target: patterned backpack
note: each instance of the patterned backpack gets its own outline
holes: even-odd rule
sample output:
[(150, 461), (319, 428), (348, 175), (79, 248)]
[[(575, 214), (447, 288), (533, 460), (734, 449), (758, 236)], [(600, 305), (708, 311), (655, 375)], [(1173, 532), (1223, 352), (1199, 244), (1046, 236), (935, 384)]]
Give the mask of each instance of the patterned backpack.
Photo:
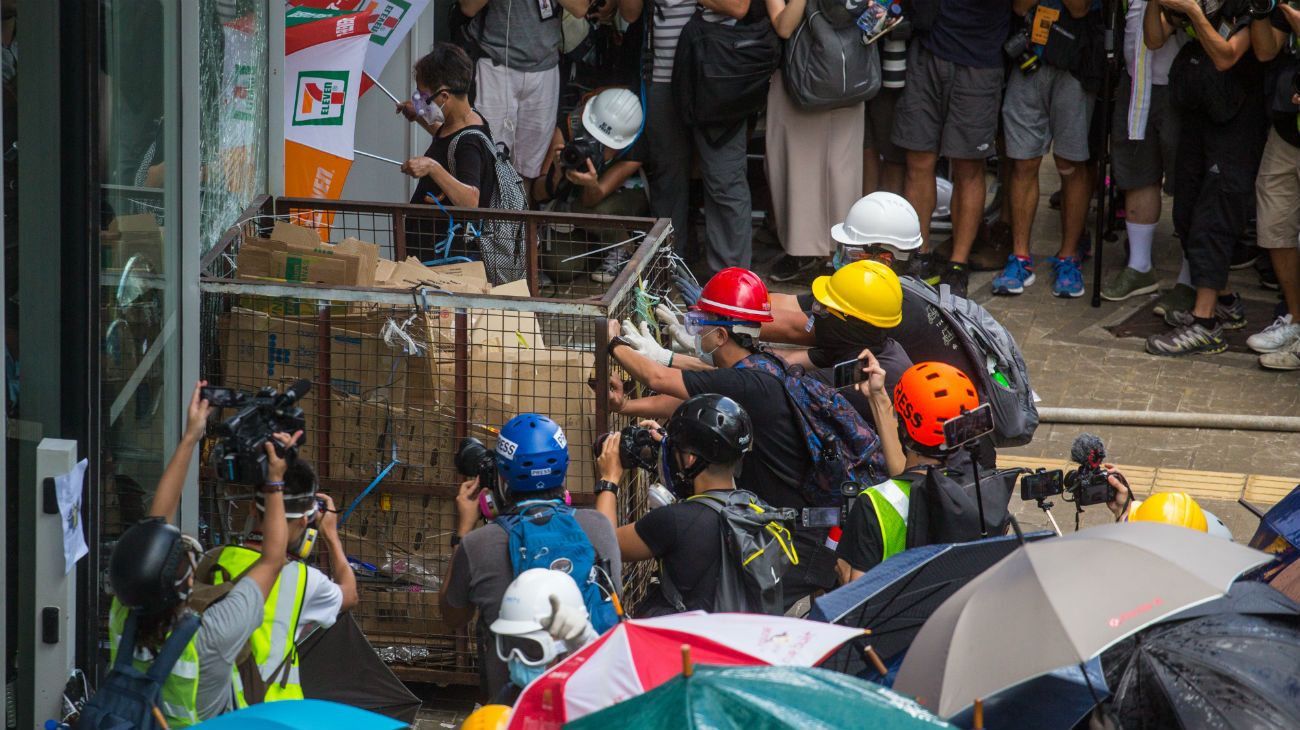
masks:
[(750, 368), (767, 373), (781, 380), (792, 407), (800, 416), (799, 422), (808, 450), (812, 467), (801, 488), (806, 498), (816, 506), (837, 506), (843, 503), (842, 486), (845, 482), (857, 482), (864, 487), (879, 483), (888, 477), (879, 436), (842, 395), (823, 383), (805, 374), (801, 367), (790, 368), (778, 357), (768, 352), (758, 352), (747, 357), (734, 367), (741, 369)]
[[(523, 222), (488, 218), (483, 220), (478, 231), (478, 244), (489, 280), (494, 286), (526, 278), (525, 262), (526, 252)], [(479, 129), (467, 128), (453, 135), (448, 148), (448, 170), (453, 177), (458, 177), (455, 166), (457, 146), (465, 136), (477, 136), (490, 150), (494, 150), (494, 166), (497, 185), (488, 207), (495, 210), (524, 211), (527, 206), (523, 181), (510, 163), (508, 154)], [(472, 242), (473, 234), (467, 230), (466, 239)]]

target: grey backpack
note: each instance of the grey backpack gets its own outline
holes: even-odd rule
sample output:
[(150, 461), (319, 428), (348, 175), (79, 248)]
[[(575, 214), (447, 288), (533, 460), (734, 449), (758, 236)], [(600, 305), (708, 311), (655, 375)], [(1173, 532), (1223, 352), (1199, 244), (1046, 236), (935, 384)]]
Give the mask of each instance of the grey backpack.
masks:
[(970, 362), (983, 365), (968, 374), (979, 391), (982, 401), (992, 404), (994, 425), (993, 440), (997, 447), (1011, 447), (1025, 445), (1031, 441), (1039, 421), (1028, 373), (1021, 351), (1010, 332), (980, 305), (970, 300), (953, 294), (946, 284), (937, 290), (924, 282), (909, 276), (902, 276), (900, 281), (904, 290), (935, 306), (954, 332), (958, 333)]
[[(488, 278), (494, 286), (523, 279), (526, 275), (525, 266), (526, 247), (522, 222), (488, 218), (483, 221), (477, 233), (477, 240)], [(495, 191), (489, 203), (489, 209), (523, 211), (527, 206), (522, 179), (510, 164), (508, 155), (499, 150), (491, 138), (478, 129), (469, 128), (455, 134), (449, 144), (448, 155), (449, 171), (453, 177), (457, 176), (455, 165), (457, 145), (466, 136), (476, 136), (493, 152), (496, 181)], [(465, 235), (470, 243), (475, 239), (474, 233), (467, 229)]]
[(837, 2), (831, 0), (808, 0), (804, 19), (791, 38), (785, 42), (782, 75), (786, 90), (799, 106), (808, 110), (828, 110), (859, 104), (875, 96), (881, 86), (881, 68), (876, 46), (863, 44), (863, 33), (856, 23), (857, 16), (867, 4), (860, 0)]

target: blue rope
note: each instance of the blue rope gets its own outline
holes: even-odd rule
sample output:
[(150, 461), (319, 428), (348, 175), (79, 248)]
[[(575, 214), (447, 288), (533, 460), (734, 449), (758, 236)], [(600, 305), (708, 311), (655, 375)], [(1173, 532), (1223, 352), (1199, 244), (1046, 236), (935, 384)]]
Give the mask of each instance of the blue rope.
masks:
[(340, 527), (344, 524), (356, 508), (392, 470), (395, 466), (401, 463), (397, 456), (396, 441), (395, 438), (392, 443), (392, 460), (375, 478), (352, 502), (339, 518), (338, 523)]

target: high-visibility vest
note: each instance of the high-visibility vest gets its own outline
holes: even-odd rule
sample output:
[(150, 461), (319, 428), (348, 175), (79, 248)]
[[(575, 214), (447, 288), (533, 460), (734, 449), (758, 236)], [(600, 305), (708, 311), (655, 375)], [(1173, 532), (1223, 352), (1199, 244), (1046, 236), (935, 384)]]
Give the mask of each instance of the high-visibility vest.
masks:
[[(193, 636), (161, 688), (159, 709), (171, 728), (187, 727), (198, 723), (197, 708), (197, 693), (199, 677), (199, 660)], [(110, 645), (110, 667), (116, 659), (117, 651), (129, 610), (114, 597), (111, 606), (109, 619)], [(137, 642), (132, 664), (137, 670), (144, 672), (148, 670), (153, 660), (152, 654)]]
[[(302, 562), (292, 561), (283, 568), (265, 601), (262, 623), (249, 639), (253, 659), (267, 687), (265, 701), (304, 699), (299, 677), (299, 661), (295, 645), (299, 620), (304, 601), (307, 582), (307, 568)], [(231, 576), (239, 576), (261, 557), (259, 552), (238, 546), (226, 546), (218, 559), (218, 564)], [(239, 709), (248, 706), (237, 667), (233, 672), (236, 705)], [(221, 582), (220, 572), (213, 579), (215, 583)]]
[(889, 480), (869, 488), (863, 493), (869, 500), (875, 512), (880, 530), (882, 542), (882, 561), (905, 550), (907, 535), (907, 518), (910, 500), (911, 482), (899, 480)]

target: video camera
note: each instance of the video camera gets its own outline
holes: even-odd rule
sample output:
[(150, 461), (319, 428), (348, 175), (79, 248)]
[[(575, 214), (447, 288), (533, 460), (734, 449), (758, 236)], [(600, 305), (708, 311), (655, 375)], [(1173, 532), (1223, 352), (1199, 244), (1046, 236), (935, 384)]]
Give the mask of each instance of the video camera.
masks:
[[(259, 487), (266, 483), (268, 465), (265, 445), (275, 432), (293, 433), (303, 430), (306, 424), (303, 410), (295, 404), (310, 391), (311, 383), (301, 378), (282, 393), (271, 387), (262, 388), (254, 394), (229, 388), (204, 386), (199, 396), (217, 408), (238, 408), (236, 413), (210, 429), (210, 433), (221, 440), (213, 450), (213, 462), (221, 479), (228, 482), (244, 483)], [(305, 440), (305, 435), (297, 445), (287, 448), (276, 445), (277, 452), (288, 462), (296, 459), (298, 448)]]
[(560, 150), (559, 163), (563, 169), (585, 172), (587, 168), (587, 162), (591, 160), (593, 168), (604, 153), (601, 143), (592, 138), (585, 136), (577, 136)]
[(1091, 434), (1085, 433), (1077, 437), (1071, 448), (1071, 459), (1080, 465), (1066, 474), (1060, 469), (1048, 471), (1043, 470), (1023, 476), (1020, 481), (1022, 499), (1041, 501), (1053, 496), (1069, 493), (1067, 500), (1074, 503), (1078, 508), (1112, 502), (1116, 496), (1116, 490), (1108, 481), (1112, 474), (1102, 465), (1106, 458), (1106, 449), (1100, 438)]
[[(654, 471), (659, 463), (660, 453), (660, 442), (655, 439), (655, 432), (650, 429), (633, 424), (622, 428), (619, 449), (620, 463), (624, 469), (640, 468), (646, 471)], [(598, 437), (593, 445), (593, 456), (598, 459), (606, 440), (613, 434), (607, 433)]]

